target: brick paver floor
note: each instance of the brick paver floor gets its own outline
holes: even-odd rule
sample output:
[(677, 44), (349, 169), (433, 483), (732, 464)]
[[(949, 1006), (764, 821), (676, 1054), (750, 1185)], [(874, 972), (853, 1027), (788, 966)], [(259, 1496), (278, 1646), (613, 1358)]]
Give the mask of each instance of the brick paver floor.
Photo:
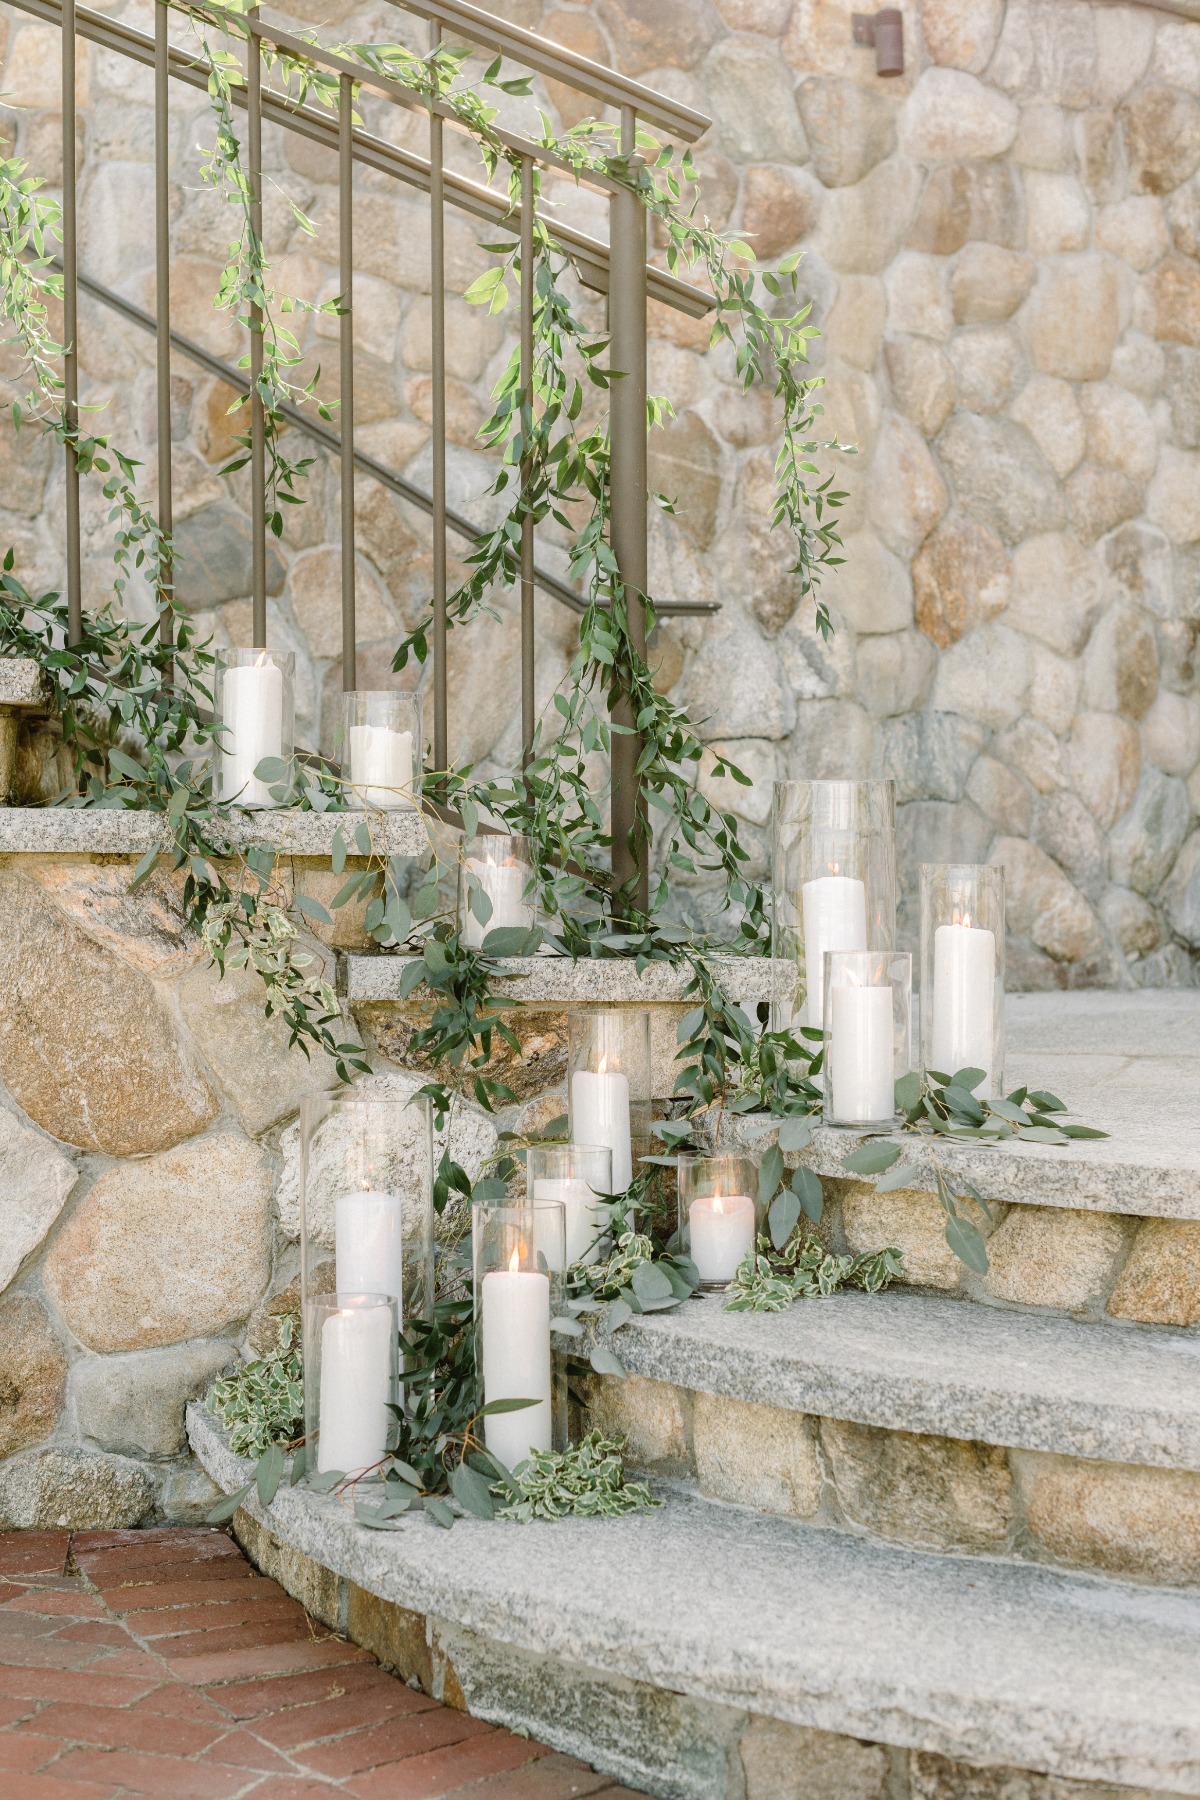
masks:
[(636, 1800), (630, 1791), (576, 1760), (439, 1704), (385, 1671), (369, 1653), (326, 1630), (276, 1584), (258, 1574), (224, 1532), (203, 1529), (0, 1533), (0, 1800), (110, 1800), (137, 1795), (166, 1800), (327, 1800), (342, 1794), (368, 1800), (561, 1800), (576, 1796)]

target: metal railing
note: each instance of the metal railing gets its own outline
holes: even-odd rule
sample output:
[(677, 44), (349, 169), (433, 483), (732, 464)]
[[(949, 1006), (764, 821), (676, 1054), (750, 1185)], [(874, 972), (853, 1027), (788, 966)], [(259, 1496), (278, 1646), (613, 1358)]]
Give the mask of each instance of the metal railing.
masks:
[[(280, 416), (339, 460), (343, 686), (355, 687), (355, 475), (360, 470), (432, 519), (432, 610), (433, 764), (440, 770), (448, 764), (447, 535), (472, 538), (478, 528), (447, 504), (445, 207), (452, 206), (516, 236), (525, 269), (532, 267), (536, 167), (575, 173), (554, 153), (509, 130), (498, 133), (520, 171), (520, 203), (446, 166), (445, 131), (461, 128), (452, 110), (367, 67), (263, 21), (254, 10), (231, 21), (247, 39), (246, 83), (232, 97), (246, 115), (245, 153), (252, 229), (262, 240), (262, 131), (266, 121), (337, 151), (339, 220), (339, 431), (298, 408), (281, 405)], [(11, 0), (21, 11), (60, 27), (63, 135), (62, 242), (66, 425), (78, 425), (80, 292), (156, 337), (158, 517), (167, 533), (172, 528), (171, 356), (178, 353), (250, 398), (252, 645), (265, 645), (267, 630), (267, 422), (256, 386), (263, 364), (262, 312), (252, 307), (248, 372), (221, 360), (171, 326), (169, 155), (171, 82), (207, 89), (210, 64), (169, 41), (169, 10), (215, 27), (227, 22), (201, 0), (156, 0), (153, 36), (70, 0)], [(432, 473), (429, 493), (356, 447), (354, 439), (355, 351), (353, 336), (354, 166), (380, 172), (429, 196), (432, 333)], [(611, 366), (624, 372), (610, 393), (611, 535), (617, 566), (630, 598), (645, 591), (647, 579), (646, 337), (648, 297), (699, 318), (713, 306), (710, 295), (647, 261), (646, 211), (635, 193), (604, 174), (587, 174), (583, 183), (607, 194), (609, 243), (552, 219), (546, 227), (584, 285), (607, 294)], [(154, 71), (156, 311), (146, 312), (79, 269), (74, 121), (77, 113), (76, 44), (80, 37)], [(398, 9), (427, 23), (431, 50), (447, 39), (498, 54), (527, 73), (546, 77), (618, 112), (622, 155), (635, 157), (638, 122), (683, 144), (696, 141), (710, 122), (692, 109), (461, 0), (391, 0)], [(536, 560), (533, 520), (522, 520), (520, 591), (522, 745), (527, 753), (535, 730), (535, 588), (579, 612), (580, 595)], [(612, 754), (614, 877), (647, 888), (646, 854), (635, 859), (629, 847), (636, 816), (636, 762), (641, 749), (628, 706), (613, 715), (629, 732), (614, 734)], [(428, 156), (398, 147), (353, 122), (355, 89), (428, 116)], [(337, 79), (340, 104), (335, 118), (264, 82), (264, 54), (296, 60)], [(67, 443), (65, 509), (68, 610), (73, 634), (82, 623), (79, 469)], [(519, 330), (522, 386), (529, 387), (534, 357), (532, 282), (522, 282)], [(660, 612), (713, 612), (711, 601), (660, 602)], [(645, 608), (630, 604), (631, 635), (645, 649)]]

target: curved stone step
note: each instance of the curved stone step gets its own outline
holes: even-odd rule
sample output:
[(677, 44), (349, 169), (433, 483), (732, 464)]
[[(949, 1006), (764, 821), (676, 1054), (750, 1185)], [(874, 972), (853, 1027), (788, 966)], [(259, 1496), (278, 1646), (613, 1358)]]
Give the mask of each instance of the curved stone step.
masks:
[(726, 1312), (719, 1294), (665, 1312), (633, 1317), (613, 1341), (627, 1370), (640, 1377), (772, 1407), (919, 1434), (930, 1434), (1061, 1455), (1200, 1472), (1200, 1337), (1099, 1326), (1041, 1314), (1006, 1311), (928, 1295), (848, 1293), (796, 1303), (788, 1312), (762, 1315)]
[[(750, 1715), (960, 1759), (1200, 1796), (1200, 1600), (1027, 1565), (921, 1554), (676, 1495), (648, 1516), (521, 1526), (465, 1520), (442, 1532), (421, 1517), (389, 1535), (358, 1527), (346, 1503), (283, 1487), (267, 1513), (252, 1495), (246, 1509), (281, 1543), (426, 1625), (428, 1641), (441, 1644), (472, 1711), (520, 1726), (673, 1800), (711, 1800), (730, 1793), (725, 1769)], [(189, 1408), (191, 1442), (211, 1476), (228, 1491), (246, 1481), (249, 1466), (231, 1455), (209, 1414)], [(666, 1724), (690, 1698), (694, 1723), (687, 1757), (666, 1742)], [(635, 1729), (646, 1713), (656, 1719), (670, 1769), (654, 1763), (654, 1734)]]

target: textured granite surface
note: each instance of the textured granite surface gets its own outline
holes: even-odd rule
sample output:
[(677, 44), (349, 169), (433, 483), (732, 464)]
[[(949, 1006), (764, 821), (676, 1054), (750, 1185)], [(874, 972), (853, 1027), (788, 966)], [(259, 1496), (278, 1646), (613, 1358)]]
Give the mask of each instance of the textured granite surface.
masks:
[[(252, 1494), (246, 1508), (285, 1542), (388, 1601), (477, 1631), (488, 1638), (680, 1693), (846, 1734), (932, 1750), (973, 1762), (995, 1762), (1200, 1796), (1200, 1596), (1135, 1587), (1030, 1565), (910, 1552), (709, 1502), (671, 1497), (659, 1511), (622, 1520), (521, 1525), (462, 1521), (447, 1533), (420, 1517), (387, 1534), (357, 1526), (348, 1503), (282, 1486), (268, 1513)], [(211, 1477), (228, 1491), (248, 1480), (250, 1465), (232, 1456), (210, 1415), (194, 1403), (188, 1413), (191, 1442)]]
[[(152, 813), (119, 809), (0, 808), (0, 853), (94, 854), (139, 856), (165, 836), (161, 819)], [(339, 823), (348, 842), (365, 816), (362, 812), (318, 813), (285, 809), (240, 813), (233, 817), (226, 831), (230, 841), (237, 849), (258, 842), (297, 856), (328, 857)], [(394, 855), (421, 855), (428, 846), (424, 819), (412, 810), (369, 815), (375, 846)]]
[(38, 707), (48, 703), (50, 688), (36, 661), (28, 658), (0, 657), (0, 707)]
[[(1006, 1012), (1008, 1047), (1004, 1084), (1009, 1092), (1020, 1084), (1052, 1090), (1069, 1106), (1071, 1119), (1109, 1131), (1110, 1137), (1058, 1146), (1031, 1144), (986, 1146), (937, 1140), (937, 1155), (946, 1171), (970, 1178), (986, 1196), (998, 1201), (1200, 1220), (1200, 993), (1188, 989), (1129, 992), (1089, 991), (1008, 996)], [(844, 1158), (860, 1139), (852, 1132), (820, 1127), (803, 1159), (823, 1175), (842, 1176)], [(897, 1140), (918, 1171), (909, 1186), (932, 1191), (935, 1186), (928, 1141), (906, 1134)], [(738, 1136), (738, 1121), (728, 1120), (730, 1131)]]
[(850, 1293), (796, 1304), (787, 1314), (729, 1314), (716, 1294), (673, 1311), (636, 1317), (623, 1327), (615, 1346), (630, 1373), (761, 1404), (901, 1430), (1082, 1457), (1200, 1471), (1200, 1338), (1164, 1333), (1136, 1333), (1034, 1313), (1001, 1311), (931, 1295)]
[[(586, 1002), (621, 1004), (682, 1003), (691, 976), (688, 968), (653, 962), (639, 974), (632, 961), (612, 959), (573, 960), (563, 957), (508, 958), (504, 966), (511, 982), (505, 990), (524, 1003), (564, 1004)], [(795, 985), (794, 964), (764, 958), (727, 956), (713, 959), (726, 993), (743, 1005), (785, 997)], [(346, 997), (352, 1001), (381, 1001), (399, 997), (401, 974), (411, 957), (348, 955), (345, 960)]]

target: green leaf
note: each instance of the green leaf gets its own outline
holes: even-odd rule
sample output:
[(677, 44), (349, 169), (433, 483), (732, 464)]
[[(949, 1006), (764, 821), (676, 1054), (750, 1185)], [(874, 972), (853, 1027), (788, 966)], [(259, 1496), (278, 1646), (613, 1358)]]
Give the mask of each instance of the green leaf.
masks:
[(449, 1473), (449, 1483), (452, 1493), (464, 1510), (481, 1519), (489, 1520), (494, 1517), (494, 1507), (487, 1479), (463, 1461)]
[(307, 917), (315, 920), (323, 924), (332, 925), (333, 921), (329, 911), (322, 904), (311, 897), (298, 892), (293, 895), (293, 902), (297, 910)]
[(484, 935), (482, 947), (486, 954), (499, 957), (520, 957), (535, 954), (541, 942), (541, 933), (523, 927), (510, 926), (493, 928)]
[(552, 1333), (574, 1337), (582, 1337), (584, 1333), (584, 1328), (578, 1320), (565, 1315), (557, 1315), (551, 1318), (550, 1327)]
[(799, 1152), (810, 1146), (812, 1139), (812, 1125), (808, 1118), (788, 1118), (779, 1127), (778, 1141), (780, 1148), (785, 1152)]
[(986, 1274), (989, 1265), (986, 1247), (983, 1237), (971, 1221), (961, 1216), (949, 1218), (945, 1230), (945, 1238), (952, 1251), (964, 1265), (977, 1274)]
[(293, 1454), (289, 1480), (290, 1485), (295, 1486), (303, 1477), (307, 1471), (308, 1459), (307, 1447), (302, 1445), (297, 1448)]
[(1066, 1132), (1058, 1128), (1038, 1126), (1033, 1126), (1020, 1133), (1021, 1141), (1027, 1141), (1060, 1145), (1070, 1141)]
[(212, 1524), (224, 1523), (230, 1519), (249, 1495), (254, 1484), (250, 1483), (216, 1503), (206, 1515), (206, 1522)]
[(624, 1365), (614, 1351), (605, 1344), (597, 1344), (592, 1348), (589, 1359), (592, 1370), (598, 1374), (625, 1378), (627, 1372)]
[(147, 771), (143, 766), (116, 748), (109, 750), (108, 758), (110, 766), (120, 774), (136, 782), (140, 782), (145, 778)]
[(768, 1227), (772, 1243), (776, 1251), (781, 1252), (791, 1237), (801, 1215), (801, 1200), (791, 1189), (783, 1189), (772, 1202), (768, 1215)]
[(1043, 1112), (1059, 1112), (1068, 1110), (1065, 1103), (1054, 1094), (1044, 1091), (1033, 1091), (1028, 1094), (1028, 1100)]
[(952, 1079), (952, 1085), (965, 1089), (970, 1093), (986, 1079), (986, 1071), (973, 1067), (967, 1067), (956, 1072)]
[(1065, 1124), (1060, 1128), (1068, 1138), (1085, 1139), (1096, 1139), (1107, 1138), (1110, 1134), (1102, 1130), (1084, 1125), (1072, 1124)]
[(910, 1071), (895, 1082), (895, 1103), (900, 1112), (907, 1114), (913, 1111), (920, 1103), (922, 1091), (921, 1077), (916, 1071)]
[(523, 1410), (543, 1403), (539, 1400), (528, 1398), (503, 1398), (486, 1403), (481, 1410), (481, 1416), (487, 1416)]
[(673, 1296), (673, 1287), (666, 1274), (651, 1262), (639, 1263), (634, 1269), (631, 1280), (633, 1290), (639, 1300), (646, 1304), (662, 1300)]
[(902, 1153), (898, 1147), (886, 1144), (864, 1143), (843, 1159), (842, 1167), (854, 1173), (870, 1175), (881, 1173), (892, 1167), (899, 1159)]
[(338, 1470), (330, 1470), (314, 1473), (309, 1476), (307, 1484), (311, 1489), (319, 1493), (328, 1493), (345, 1481), (347, 1472)]
[(259, 1458), (255, 1478), (260, 1501), (265, 1507), (272, 1503), (283, 1475), (285, 1466), (284, 1452), (278, 1444), (272, 1444)]
[(764, 1152), (760, 1165), (758, 1183), (758, 1202), (761, 1207), (767, 1205), (779, 1187), (784, 1171), (784, 1160), (783, 1151), (776, 1145), (770, 1147)]
[(421, 1497), (421, 1502), (426, 1512), (438, 1526), (447, 1529), (452, 1527), (454, 1520), (453, 1514), (443, 1501), (432, 1495), (426, 1494)]
[(814, 1171), (806, 1167), (800, 1167), (793, 1173), (791, 1186), (806, 1216), (815, 1224), (820, 1222), (823, 1212), (823, 1191), (821, 1181)]
[(633, 1312), (627, 1301), (619, 1297), (610, 1303), (604, 1316), (604, 1324), (609, 1335), (616, 1332), (633, 1316)]
[(255, 778), (266, 783), (277, 783), (288, 780), (291, 771), (289, 763), (281, 758), (268, 757), (260, 760), (254, 771)]
[(917, 1165), (909, 1162), (903, 1162), (891, 1168), (878, 1179), (875, 1185), (875, 1191), (883, 1193), (908, 1187), (920, 1173)]

